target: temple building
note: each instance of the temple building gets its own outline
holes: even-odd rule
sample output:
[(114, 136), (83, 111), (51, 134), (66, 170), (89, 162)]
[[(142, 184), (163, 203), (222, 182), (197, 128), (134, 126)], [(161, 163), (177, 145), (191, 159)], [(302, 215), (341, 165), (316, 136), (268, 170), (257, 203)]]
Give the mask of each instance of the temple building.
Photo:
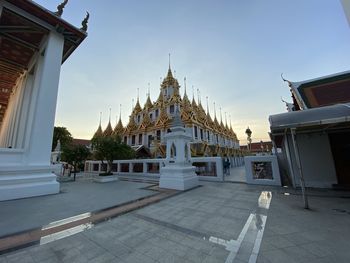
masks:
[(192, 136), (191, 151), (192, 156), (235, 156), (240, 154), (240, 149), (239, 142), (236, 135), (231, 126), (228, 126), (226, 119), (224, 124), (221, 118), (219, 123), (215, 113), (213, 119), (210, 115), (208, 105), (206, 112), (200, 100), (196, 102), (194, 97), (191, 102), (187, 95), (186, 84), (184, 94), (181, 98), (180, 91), (180, 86), (177, 79), (173, 75), (170, 65), (166, 76), (161, 83), (160, 92), (156, 101), (152, 103), (149, 92), (145, 103), (142, 107), (138, 98), (129, 118), (128, 124), (124, 127), (120, 118), (113, 130), (110, 120), (105, 130), (102, 129), (101, 122), (94, 136), (120, 136), (124, 142), (132, 147), (137, 151), (141, 149), (149, 153), (149, 157), (158, 158), (165, 158), (166, 148), (164, 139), (164, 135), (170, 132), (170, 127), (171, 121), (177, 109), (179, 109), (182, 120), (185, 126), (186, 132)]
[(76, 27), (62, 18), (63, 10), (68, 1), (64, 1), (57, 6), (57, 11), (51, 11), (30, 0), (5, 0), (0, 2), (0, 201), (59, 193), (60, 188), (55, 175), (51, 172), (56, 168), (51, 165), (51, 152), (56, 106), (61, 66), (87, 36), (87, 26), (89, 14), (82, 20), (81, 28)]

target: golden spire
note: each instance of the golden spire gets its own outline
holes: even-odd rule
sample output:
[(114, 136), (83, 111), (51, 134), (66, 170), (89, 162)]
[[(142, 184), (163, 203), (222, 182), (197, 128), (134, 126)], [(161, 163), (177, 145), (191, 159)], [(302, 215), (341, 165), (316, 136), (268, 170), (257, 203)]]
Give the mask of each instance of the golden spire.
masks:
[(207, 112), (207, 115), (211, 115), (209, 113), (209, 109), (208, 96), (206, 96)]
[(184, 95), (188, 95), (186, 94), (187, 92), (186, 79), (186, 77), (184, 77)]
[(148, 93), (145, 95), (147, 95), (147, 99), (145, 104), (144, 106), (144, 110), (148, 110), (148, 109), (152, 108), (153, 104), (150, 98), (150, 83), (148, 83)]
[(221, 107), (219, 107), (220, 115), (220, 125), (222, 125), (223, 124), (222, 119), (222, 114)]
[(121, 119), (121, 110), (122, 104), (120, 104), (119, 120), (118, 121), (113, 131), (114, 136), (115, 135), (119, 135), (120, 137), (123, 133), (124, 129)]
[(198, 106), (200, 103), (200, 92), (198, 87), (197, 89), (197, 96)]
[(216, 105), (214, 101), (214, 127), (216, 131), (220, 131), (220, 126), (217, 119), (216, 114)]
[(170, 53), (168, 54), (169, 58), (169, 70), (171, 70), (171, 54)]
[(119, 118), (120, 121), (121, 119), (121, 112), (122, 104), (120, 104)]
[(215, 102), (213, 103), (214, 107), (214, 119), (216, 119), (216, 106)]
[(99, 126), (101, 126), (101, 122), (102, 112), (100, 112), (100, 117)]
[(94, 134), (93, 137), (94, 138), (102, 136), (103, 133), (101, 125), (101, 120), (102, 112), (100, 112), (100, 119), (98, 128)]
[(108, 124), (106, 128), (103, 132), (103, 136), (108, 136), (112, 135), (113, 131), (111, 124), (111, 108), (109, 109), (110, 113), (109, 116), (109, 120)]
[(140, 105), (139, 98), (139, 88), (137, 89), (138, 91), (137, 100), (135, 105), (133, 109), (133, 114), (135, 115), (142, 111), (142, 109)]

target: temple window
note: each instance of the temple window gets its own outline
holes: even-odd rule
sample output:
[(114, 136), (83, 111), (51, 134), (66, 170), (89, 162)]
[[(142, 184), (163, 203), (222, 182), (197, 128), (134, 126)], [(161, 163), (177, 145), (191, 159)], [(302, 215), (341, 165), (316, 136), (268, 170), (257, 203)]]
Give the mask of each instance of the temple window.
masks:
[(198, 138), (198, 131), (197, 126), (194, 126), (194, 134), (195, 138)]
[(139, 114), (137, 117), (137, 122), (140, 123), (140, 120), (141, 116)]
[(125, 136), (124, 139), (124, 143), (127, 144), (127, 136)]
[(148, 135), (148, 146), (149, 148), (151, 146), (152, 138), (153, 140), (152, 135)]
[(151, 121), (153, 118), (153, 114), (151, 112), (150, 115), (149, 114)]
[(157, 140), (160, 140), (161, 138), (161, 131), (159, 130), (157, 130), (156, 133)]
[(139, 134), (139, 145), (142, 144), (142, 134)]
[(167, 133), (170, 133), (172, 131), (169, 129), (167, 129)]
[(174, 105), (170, 105), (169, 110), (171, 115), (172, 114), (173, 114), (175, 109)]
[(203, 140), (203, 129), (200, 129), (200, 139)]
[(174, 143), (173, 142), (170, 150), (170, 156), (171, 158), (175, 158), (176, 156), (176, 148)]
[(159, 110), (157, 108), (155, 111), (155, 117), (158, 117), (159, 115)]
[(135, 135), (132, 135), (132, 140), (131, 145), (135, 145)]
[(211, 132), (207, 131), (207, 139), (209, 143), (210, 141), (210, 133)]

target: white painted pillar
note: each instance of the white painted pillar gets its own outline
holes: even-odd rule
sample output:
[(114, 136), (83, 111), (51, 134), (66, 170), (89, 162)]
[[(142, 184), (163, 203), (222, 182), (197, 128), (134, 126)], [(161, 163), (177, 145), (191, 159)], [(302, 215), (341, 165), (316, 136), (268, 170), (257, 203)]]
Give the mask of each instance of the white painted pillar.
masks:
[(147, 162), (145, 161), (143, 161), (143, 174), (146, 174), (147, 172)]
[(34, 85), (33, 87), (37, 95), (33, 111), (33, 117), (32, 128), (30, 132), (29, 146), (29, 150), (26, 154), (27, 162), (33, 165), (49, 165), (55, 116), (57, 97), (60, 72), (64, 40), (63, 35), (51, 31), (48, 37), (46, 46), (43, 54), (38, 59), (34, 80)]

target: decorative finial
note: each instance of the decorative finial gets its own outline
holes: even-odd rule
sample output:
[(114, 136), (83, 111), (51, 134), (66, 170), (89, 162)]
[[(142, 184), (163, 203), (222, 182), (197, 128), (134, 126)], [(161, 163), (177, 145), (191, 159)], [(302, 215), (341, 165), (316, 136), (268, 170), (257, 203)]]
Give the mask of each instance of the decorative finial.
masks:
[(214, 116), (216, 119), (216, 106), (215, 102), (213, 103), (214, 107)]
[(198, 87), (197, 89), (197, 97), (198, 105), (200, 102), (200, 92)]
[(119, 118), (120, 121), (121, 119), (121, 112), (122, 104), (120, 104)]
[(132, 107), (132, 111), (134, 108), (134, 99), (132, 97), (132, 106), (131, 104)]
[(90, 12), (85, 12), (87, 13), (81, 24), (83, 26), (79, 29), (86, 32), (88, 27), (89, 13)]
[(209, 109), (208, 96), (206, 96), (207, 112), (208, 116), (209, 114)]
[(170, 53), (168, 54), (169, 58), (169, 71), (171, 68), (171, 54)]
[(137, 101), (139, 101), (139, 88), (137, 88)]
[(225, 124), (227, 127), (227, 114), (228, 113), (224, 112), (225, 120)]
[(219, 108), (220, 112), (220, 121), (222, 124), (222, 114), (221, 107)]
[(57, 6), (57, 11), (53, 13), (56, 15), (60, 17), (61, 17), (62, 13), (63, 15), (63, 10), (68, 2), (68, 0), (64, 0), (62, 3)]
[(194, 101), (194, 85), (192, 85), (192, 94), (193, 96), (192, 97)]
[(146, 96), (150, 97), (150, 83), (148, 81), (148, 95)]
[(281, 77), (283, 81), (288, 83), (289, 85), (290, 86), (291, 86), (291, 82), (283, 77), (283, 73), (281, 73)]
[(184, 94), (188, 95), (186, 93), (186, 87), (187, 89), (186, 82), (186, 77), (184, 77)]
[(100, 112), (100, 119), (99, 124), (101, 127), (101, 122), (102, 112)]
[(231, 117), (231, 113), (229, 116), (230, 128), (231, 130), (232, 128)]
[(111, 120), (111, 108), (109, 108), (109, 124)]

